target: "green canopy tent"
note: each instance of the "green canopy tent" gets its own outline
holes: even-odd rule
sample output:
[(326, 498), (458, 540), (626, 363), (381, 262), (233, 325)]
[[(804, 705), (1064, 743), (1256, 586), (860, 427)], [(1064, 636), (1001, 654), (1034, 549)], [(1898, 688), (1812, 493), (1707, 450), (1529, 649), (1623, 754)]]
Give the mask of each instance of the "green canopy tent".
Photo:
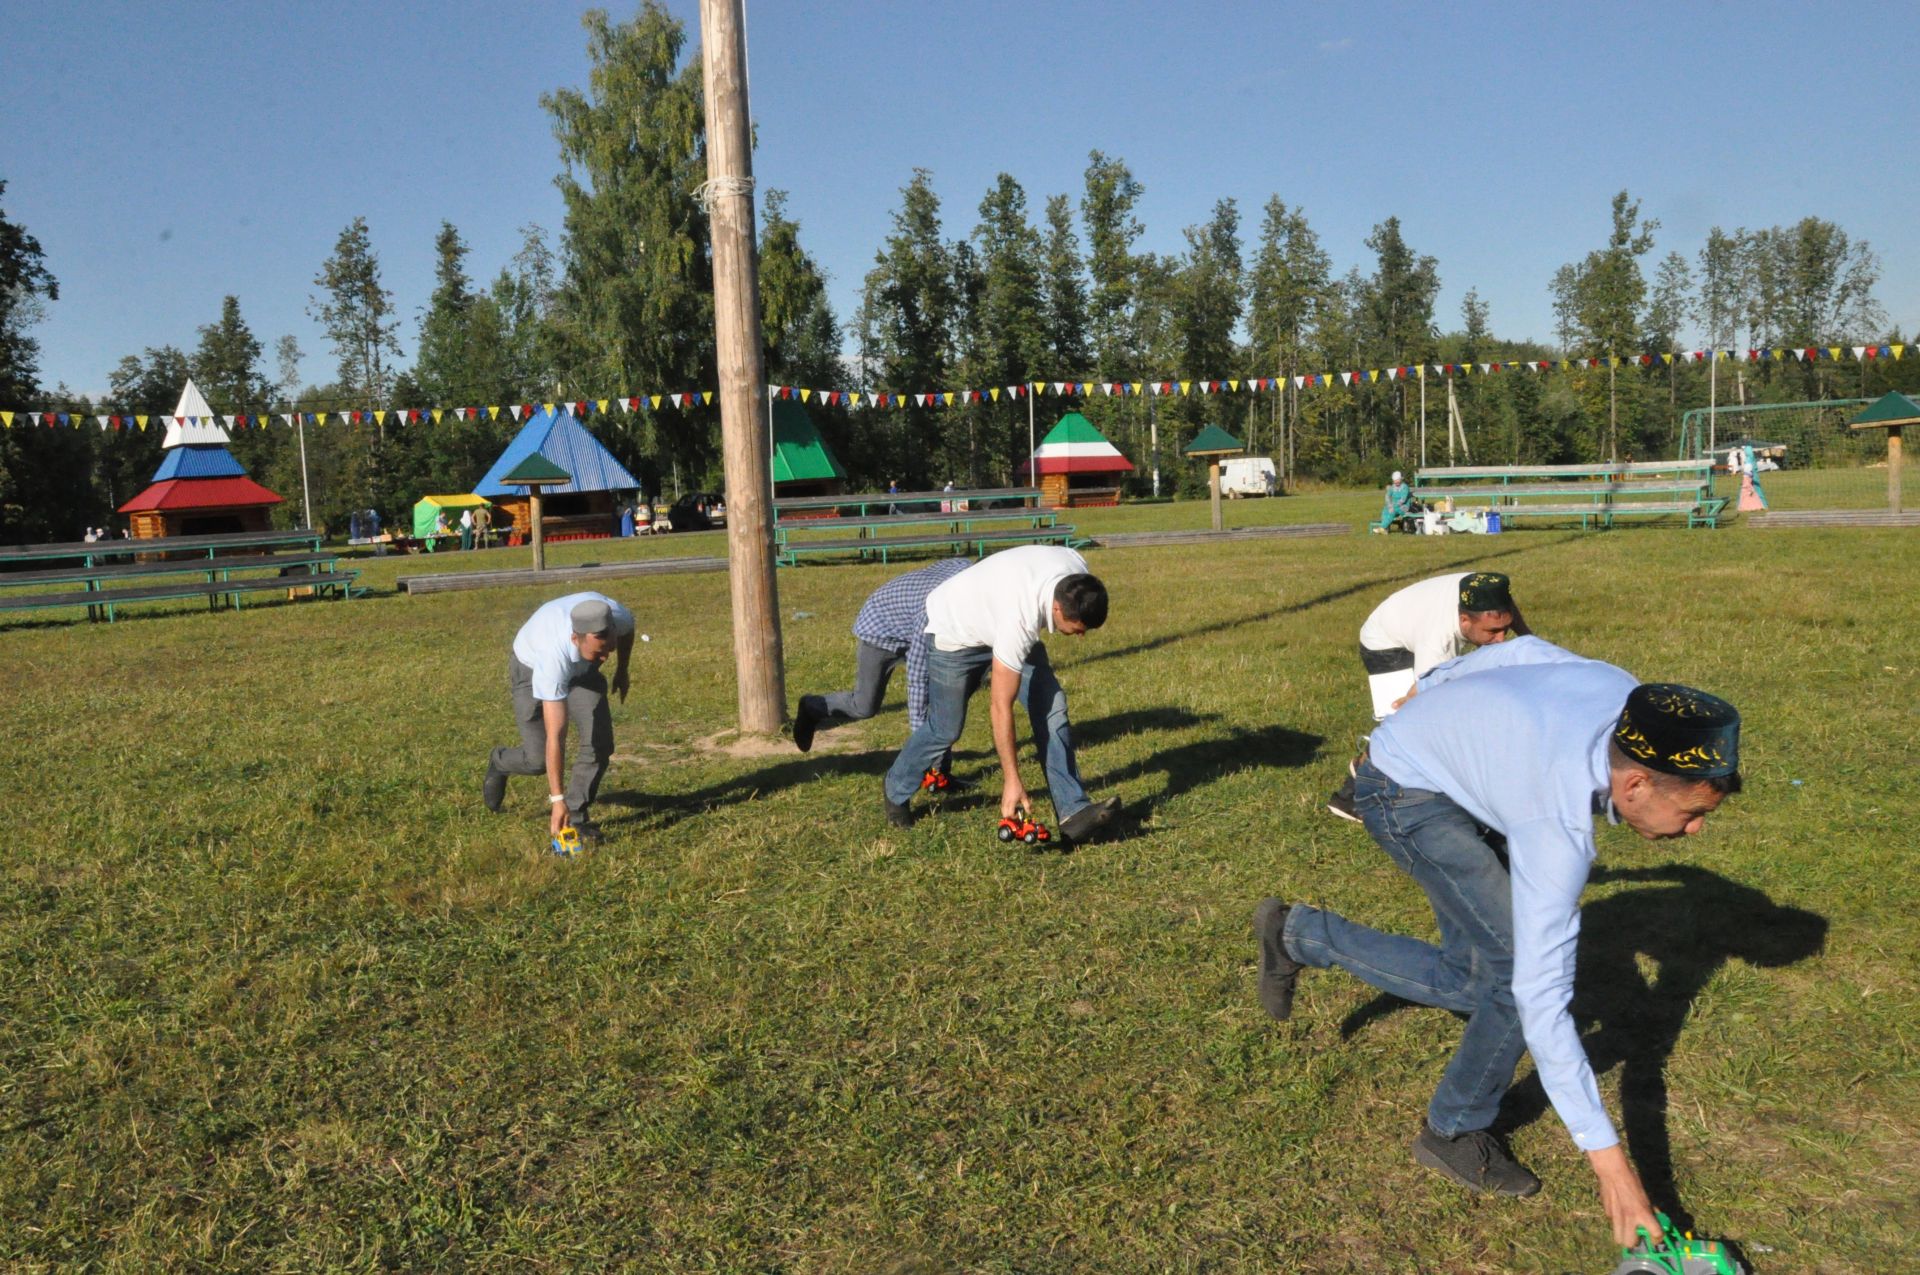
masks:
[(457, 527), (460, 511), (491, 506), (491, 502), (479, 496), (469, 494), (425, 495), (413, 505), (413, 536), (420, 539), (427, 539), (433, 535), (439, 516), (445, 513), (449, 527)]

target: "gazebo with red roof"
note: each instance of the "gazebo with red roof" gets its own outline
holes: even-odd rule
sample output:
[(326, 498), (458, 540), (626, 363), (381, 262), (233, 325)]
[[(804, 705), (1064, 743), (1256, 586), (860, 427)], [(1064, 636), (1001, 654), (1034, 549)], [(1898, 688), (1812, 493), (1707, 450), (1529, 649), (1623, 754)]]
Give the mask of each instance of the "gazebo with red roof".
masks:
[(149, 487), (119, 507), (118, 512), (129, 517), (131, 535), (137, 539), (269, 530), (271, 507), (283, 502), (281, 497), (252, 480), (226, 447), (229, 440), (224, 428), (190, 380), (169, 423), (163, 459)]

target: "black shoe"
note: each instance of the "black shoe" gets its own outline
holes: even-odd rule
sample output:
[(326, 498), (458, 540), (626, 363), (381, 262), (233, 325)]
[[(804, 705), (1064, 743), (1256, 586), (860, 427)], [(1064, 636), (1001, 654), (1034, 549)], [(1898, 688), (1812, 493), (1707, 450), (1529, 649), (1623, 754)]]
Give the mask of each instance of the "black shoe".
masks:
[(908, 805), (895, 803), (883, 793), (883, 809), (887, 822), (894, 827), (904, 829), (910, 827), (913, 821), (913, 814)]
[(1521, 1197), (1531, 1196), (1541, 1189), (1541, 1180), (1514, 1159), (1493, 1135), (1483, 1130), (1463, 1133), (1452, 1138), (1443, 1137), (1423, 1122), (1422, 1130), (1412, 1147), (1414, 1161), (1472, 1190)]
[(570, 818), (570, 824), (578, 834), (583, 845), (596, 846), (604, 842), (604, 834), (597, 823), (583, 818)]
[(824, 702), (818, 696), (803, 696), (799, 702), (793, 729), (793, 737), (798, 750), (804, 753), (810, 750), (818, 724), (824, 715)]
[(1351, 778), (1329, 797), (1327, 804), (1328, 811), (1338, 817), (1357, 824), (1363, 822), (1355, 804), (1353, 780)]
[(1290, 1017), (1293, 997), (1303, 963), (1292, 959), (1284, 947), (1283, 932), (1289, 909), (1287, 904), (1276, 898), (1267, 898), (1259, 903), (1253, 913), (1253, 928), (1260, 950), (1259, 999), (1262, 1006), (1275, 1020), (1285, 1021)]
[(1062, 837), (1071, 842), (1083, 842), (1109, 826), (1120, 811), (1121, 803), (1120, 798), (1114, 797), (1082, 808), (1061, 822), (1058, 829)]
[(502, 806), (507, 784), (508, 774), (497, 769), (490, 758), (482, 787), (483, 801), (488, 811), (498, 813)]

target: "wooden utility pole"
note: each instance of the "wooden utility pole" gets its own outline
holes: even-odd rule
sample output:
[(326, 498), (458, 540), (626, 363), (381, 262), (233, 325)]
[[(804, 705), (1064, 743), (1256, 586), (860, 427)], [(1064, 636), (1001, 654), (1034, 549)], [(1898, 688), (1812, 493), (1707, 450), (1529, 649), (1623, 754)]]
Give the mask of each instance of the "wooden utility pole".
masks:
[(772, 535), (770, 444), (759, 417), (765, 382), (758, 290), (743, 0), (700, 0), (709, 181), (706, 188), (714, 266), (716, 329), (725, 477), (727, 489), (730, 578), (739, 721), (743, 732), (772, 735), (785, 721), (784, 667)]

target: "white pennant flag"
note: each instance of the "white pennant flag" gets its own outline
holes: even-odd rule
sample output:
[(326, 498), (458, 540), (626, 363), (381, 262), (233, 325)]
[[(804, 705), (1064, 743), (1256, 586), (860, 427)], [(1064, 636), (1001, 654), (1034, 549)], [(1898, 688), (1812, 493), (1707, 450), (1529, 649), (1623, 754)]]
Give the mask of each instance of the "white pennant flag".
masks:
[(292, 413), (282, 413), (280, 416), (284, 424), (290, 427), (293, 425)]
[(1350, 385), (1352, 379), (1353, 373), (1349, 371), (1343, 371), (1340, 375), (1343, 385)]
[(1390, 382), (1397, 380), (1401, 369), (1397, 367), (1391, 367), (1386, 370)]
[(96, 415), (96, 420), (100, 429), (103, 431), (108, 428), (108, 415)]
[(516, 422), (520, 421), (522, 413), (522, 405), (518, 404), (514, 404), (509, 407), (513, 417)]
[(1863, 360), (1866, 347), (1861, 346), (1852, 347), (1852, 352), (1856, 360)]

